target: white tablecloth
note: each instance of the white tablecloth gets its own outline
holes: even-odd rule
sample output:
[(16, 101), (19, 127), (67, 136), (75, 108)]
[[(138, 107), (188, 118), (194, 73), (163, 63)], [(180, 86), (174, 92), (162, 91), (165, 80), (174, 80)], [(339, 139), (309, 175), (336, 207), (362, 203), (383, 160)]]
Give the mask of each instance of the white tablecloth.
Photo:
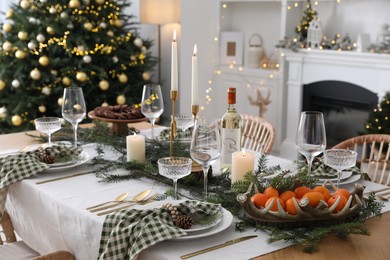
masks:
[[(27, 179), (10, 186), (6, 207), (14, 222), (15, 228), (18, 233), (28, 245), (41, 254), (63, 249), (72, 252), (79, 260), (97, 259), (101, 232), (104, 216), (99, 217), (85, 209), (89, 206), (112, 199), (124, 192), (129, 192), (130, 196), (134, 195), (145, 189), (150, 189), (154, 192), (163, 193), (167, 187), (155, 183), (148, 180), (133, 180), (116, 183), (99, 183), (97, 178), (91, 174), (38, 185), (35, 183), (38, 181), (71, 174), (87, 170), (86, 166), (79, 167), (66, 171), (42, 174), (33, 178)], [(264, 232), (249, 230), (243, 233), (235, 232), (234, 222), (229, 228), (220, 233), (199, 239), (184, 241), (166, 241), (151, 247), (140, 254), (140, 258), (149, 260), (158, 259), (179, 259), (181, 255), (211, 246), (222, 243), (228, 240), (246, 235), (258, 235), (258, 237), (241, 243), (195, 257), (192, 259), (246, 259), (277, 250), (291, 245), (282, 241), (270, 244), (266, 242), (267, 236)], [(270, 155), (269, 159), (270, 165), (283, 164), (289, 163), (285, 160)], [(368, 182), (364, 182), (368, 189), (378, 189), (383, 186)], [(94, 153), (93, 147), (89, 147), (88, 153)], [(387, 203), (386, 211), (390, 209), (390, 203)], [(136, 206), (140, 208), (147, 206)]]

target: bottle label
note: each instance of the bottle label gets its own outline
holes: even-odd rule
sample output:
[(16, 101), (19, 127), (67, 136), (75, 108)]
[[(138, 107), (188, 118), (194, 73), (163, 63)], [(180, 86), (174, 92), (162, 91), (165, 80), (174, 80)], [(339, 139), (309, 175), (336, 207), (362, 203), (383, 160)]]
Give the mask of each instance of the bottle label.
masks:
[(222, 136), (221, 163), (230, 165), (232, 162), (232, 153), (237, 152), (235, 151), (240, 151), (241, 147), (241, 130), (240, 128), (236, 129), (233, 129), (223, 128), (221, 134)]

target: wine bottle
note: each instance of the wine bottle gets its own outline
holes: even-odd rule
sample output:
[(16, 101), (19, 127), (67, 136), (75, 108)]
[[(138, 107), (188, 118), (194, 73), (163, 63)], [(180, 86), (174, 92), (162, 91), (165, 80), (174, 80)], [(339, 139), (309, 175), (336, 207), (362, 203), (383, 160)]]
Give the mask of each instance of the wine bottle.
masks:
[(228, 108), (221, 120), (222, 125), (221, 126), (222, 147), (221, 150), (221, 168), (230, 167), (232, 162), (232, 153), (236, 152), (241, 150), (241, 128), (242, 120), (240, 114), (236, 110), (236, 88), (228, 88), (227, 93), (227, 98)]

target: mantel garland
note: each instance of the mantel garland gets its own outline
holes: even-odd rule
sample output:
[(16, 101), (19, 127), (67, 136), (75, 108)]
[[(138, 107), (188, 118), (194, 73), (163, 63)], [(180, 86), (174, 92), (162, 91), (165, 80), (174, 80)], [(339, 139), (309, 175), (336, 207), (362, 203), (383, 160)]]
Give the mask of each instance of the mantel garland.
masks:
[[(314, 178), (310, 178), (302, 171), (293, 176), (288, 176), (289, 170), (283, 172), (280, 166), (267, 167), (268, 159), (264, 154), (258, 159), (258, 166), (254, 173), (249, 172), (244, 176), (244, 180), (236, 182), (231, 186), (230, 174), (227, 170), (219, 175), (212, 175), (209, 179), (209, 195), (206, 201), (220, 204), (239, 219), (235, 222), (237, 231), (242, 231), (248, 228), (266, 231), (269, 236), (268, 242), (273, 242), (281, 240), (290, 241), (302, 246), (303, 251), (310, 253), (317, 250), (321, 239), (328, 234), (335, 234), (339, 237), (344, 238), (351, 234), (370, 235), (364, 224), (367, 218), (380, 215), (383, 203), (376, 201), (373, 193), (370, 194), (360, 213), (356, 216), (344, 222), (335, 224), (325, 223), (314, 226), (295, 228), (283, 226), (275, 226), (271, 224), (258, 223), (246, 216), (243, 209), (236, 200), (236, 196), (241, 193), (245, 193), (250, 183), (254, 183), (260, 192), (271, 185), (280, 191), (291, 190), (300, 185), (313, 186), (315, 182)], [(162, 157), (169, 156), (169, 141), (148, 140), (146, 144), (147, 164), (142, 164), (134, 162), (126, 162), (126, 147), (123, 137), (119, 137), (110, 133), (107, 124), (98, 121), (93, 128), (80, 129), (80, 140), (87, 143), (98, 143), (97, 149), (98, 155), (92, 162), (97, 167), (96, 176), (102, 182), (117, 182), (140, 178), (146, 178), (171, 186), (170, 180), (158, 174), (157, 160)], [(181, 189), (189, 192), (178, 195), (191, 199), (204, 200), (202, 177), (198, 173), (188, 175), (180, 180)], [(173, 155), (189, 157), (188, 144), (181, 143), (179, 139), (173, 143)], [(123, 156), (115, 160), (101, 158), (106, 146), (110, 146)], [(128, 173), (114, 174), (117, 169), (124, 169)], [(174, 195), (170, 188), (164, 196), (168, 197)], [(262, 177), (279, 173), (275, 177), (268, 179)], [(33, 137), (42, 139), (42, 135)]]

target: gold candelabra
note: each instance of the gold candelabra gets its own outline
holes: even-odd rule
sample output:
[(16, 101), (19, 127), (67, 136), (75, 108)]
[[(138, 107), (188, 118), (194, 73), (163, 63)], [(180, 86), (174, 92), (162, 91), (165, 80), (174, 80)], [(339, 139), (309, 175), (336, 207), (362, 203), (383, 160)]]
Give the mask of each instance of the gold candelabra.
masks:
[(176, 129), (175, 110), (175, 105), (178, 98), (178, 91), (176, 90), (171, 90), (170, 95), (170, 97), (172, 101), (172, 112), (170, 128), (171, 128), (170, 133), (170, 156), (172, 159), (173, 153), (173, 142), (176, 136)]
[(199, 110), (199, 105), (192, 105), (192, 110), (191, 108), (192, 112), (192, 113), (194, 117), (194, 122), (196, 120)]

